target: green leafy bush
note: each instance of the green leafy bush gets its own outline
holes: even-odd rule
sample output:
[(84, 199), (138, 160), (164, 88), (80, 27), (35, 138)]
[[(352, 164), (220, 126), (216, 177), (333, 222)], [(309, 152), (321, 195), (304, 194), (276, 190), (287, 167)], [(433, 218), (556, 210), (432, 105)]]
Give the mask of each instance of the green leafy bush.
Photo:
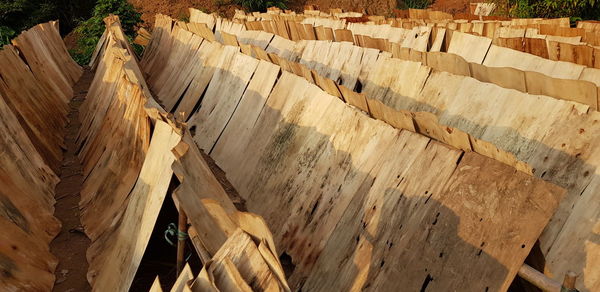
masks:
[(245, 8), (246, 10), (251, 11), (259, 11), (264, 12), (270, 7), (277, 7), (281, 9), (287, 9), (286, 2), (288, 1), (284, 0), (236, 0), (235, 3)]
[(403, 9), (413, 8), (414, 9), (425, 9), (430, 6), (433, 2), (433, 0), (401, 0), (403, 1), (398, 1), (398, 8)]
[(600, 1), (592, 0), (509, 0), (508, 4), (510, 8), (509, 13), (511, 17), (528, 18), (544, 17), (546, 18), (569, 17), (573, 17), (581, 19), (600, 19)]
[(5, 44), (10, 44), (11, 39), (12, 39), (16, 36), (16, 32), (12, 29), (10, 27), (4, 26), (0, 26), (0, 46), (7, 45)]
[(83, 65), (88, 64), (98, 42), (104, 31), (105, 27), (103, 19), (110, 14), (118, 15), (123, 29), (125, 33), (129, 38), (133, 38), (136, 26), (141, 22), (141, 14), (136, 11), (132, 5), (125, 0), (98, 0), (93, 12), (92, 17), (80, 24), (75, 30), (78, 37), (77, 47), (71, 51), (71, 54), (78, 63)]
[(9, 44), (11, 39), (17, 36), (20, 32), (29, 28), (39, 23), (48, 21), (54, 18), (56, 10), (56, 5), (55, 0), (0, 0), (0, 45)]
[(89, 18), (96, 1), (94, 0), (79, 0), (75, 1), (71, 0), (0, 0), (0, 42), (6, 43), (6, 36), (16, 36), (22, 31), (28, 29), (34, 25), (52, 20), (60, 20), (60, 30), (63, 35), (71, 31), (81, 20)]

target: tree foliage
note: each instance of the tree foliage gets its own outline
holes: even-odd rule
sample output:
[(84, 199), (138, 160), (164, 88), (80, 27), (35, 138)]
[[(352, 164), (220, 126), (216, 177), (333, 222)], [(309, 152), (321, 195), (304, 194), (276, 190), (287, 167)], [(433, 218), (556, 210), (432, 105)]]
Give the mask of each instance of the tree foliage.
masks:
[(93, 12), (92, 17), (80, 24), (75, 30), (78, 37), (77, 48), (71, 51), (73, 58), (80, 64), (87, 64), (97, 44), (105, 29), (103, 19), (110, 14), (114, 14), (119, 16), (122, 27), (126, 35), (131, 38), (134, 36), (136, 27), (141, 21), (141, 14), (136, 11), (132, 5), (125, 0), (98, 0)]
[(65, 34), (71, 31), (76, 25), (80, 21), (89, 17), (93, 6), (96, 2), (93, 0), (82, 0), (78, 1), (64, 0), (0, 0), (0, 44), (6, 44), (19, 33), (39, 23), (46, 22), (52, 20), (60, 20), (61, 33)]
[(403, 9), (407, 9), (411, 8), (416, 9), (425, 9), (430, 6), (433, 2), (433, 0), (402, 0), (397, 2), (398, 4), (398, 8)]
[(246, 10), (251, 11), (257, 11), (264, 12), (270, 7), (277, 7), (281, 9), (287, 9), (286, 2), (288, 1), (284, 0), (236, 0), (235, 3), (245, 8)]
[(509, 0), (509, 14), (513, 17), (527, 18), (542, 17), (548, 18), (567, 17), (582, 19), (600, 19), (600, 1), (592, 0)]

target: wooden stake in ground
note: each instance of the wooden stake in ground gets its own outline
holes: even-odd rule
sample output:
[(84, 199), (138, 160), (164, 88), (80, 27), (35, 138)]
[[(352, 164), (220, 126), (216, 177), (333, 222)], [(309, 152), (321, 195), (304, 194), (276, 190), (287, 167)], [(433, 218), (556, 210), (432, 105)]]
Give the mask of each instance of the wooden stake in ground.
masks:
[(184, 257), (185, 249), (185, 245), (187, 238), (187, 216), (182, 208), (179, 208), (178, 233), (177, 231), (177, 275), (179, 276), (184, 266), (185, 261)]

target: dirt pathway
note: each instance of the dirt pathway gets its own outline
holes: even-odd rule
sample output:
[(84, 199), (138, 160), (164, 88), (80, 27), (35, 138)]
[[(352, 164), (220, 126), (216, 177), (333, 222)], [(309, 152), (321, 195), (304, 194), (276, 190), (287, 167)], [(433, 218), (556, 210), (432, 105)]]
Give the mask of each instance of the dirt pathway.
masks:
[(93, 72), (86, 70), (74, 87), (74, 96), (70, 103), (69, 122), (66, 129), (65, 144), (68, 150), (64, 153), (64, 157), (60, 173), (60, 182), (56, 188), (55, 194), (57, 202), (55, 206), (55, 215), (62, 223), (62, 230), (50, 245), (51, 251), (60, 261), (55, 273), (56, 279), (54, 291), (69, 292), (89, 291), (91, 289), (86, 279), (88, 264), (86, 258), (86, 251), (91, 242), (82, 231), (78, 206), (83, 180), (81, 163), (75, 153), (76, 149), (75, 143), (80, 126), (79, 115), (79, 108), (83, 102), (93, 78)]

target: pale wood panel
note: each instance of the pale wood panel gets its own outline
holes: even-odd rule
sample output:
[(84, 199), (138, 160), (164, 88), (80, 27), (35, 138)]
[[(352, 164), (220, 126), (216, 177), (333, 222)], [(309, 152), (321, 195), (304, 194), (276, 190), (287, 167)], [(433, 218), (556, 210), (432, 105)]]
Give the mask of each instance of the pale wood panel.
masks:
[(231, 58), (223, 60), (223, 63), (219, 63), (215, 72), (201, 102), (200, 109), (191, 118), (189, 122), (190, 129), (196, 129), (195, 141), (200, 148), (208, 152), (211, 150), (224, 129), (236, 108), (248, 83), (258, 64), (258, 60), (240, 53), (235, 53)]
[(469, 63), (463, 58), (461, 56), (449, 53), (437, 52), (433, 52), (426, 55), (426, 65), (432, 68), (437, 70), (451, 73), (456, 75), (469, 76), (472, 74), (470, 70)]
[[(92, 284), (94, 291), (128, 291), (145, 250), (155, 222), (165, 197), (172, 174), (171, 165), (176, 158), (171, 151), (179, 142), (181, 137), (171, 126), (161, 121), (157, 121), (148, 152), (135, 186), (130, 195), (131, 199), (128, 204), (120, 224), (109, 237), (94, 242), (88, 251), (88, 257), (91, 261), (88, 273), (88, 278)], [(120, 240), (113, 240), (114, 236)]]
[(233, 172), (239, 166), (237, 162), (245, 155), (244, 150), (252, 137), (252, 130), (254, 125), (262, 111), (280, 72), (280, 67), (264, 61), (260, 61), (255, 73), (239, 103), (227, 126), (218, 140), (213, 150), (210, 154), (218, 163), (221, 168), (227, 173)]
[(149, 292), (163, 292), (162, 288), (161, 287), (160, 281), (158, 276), (157, 276), (154, 281), (152, 285), (149, 290)]
[(167, 58), (171, 44), (172, 38), (172, 34), (173, 20), (168, 16), (157, 14), (156, 17), (153, 30), (152, 38), (149, 44), (144, 51), (144, 53), (140, 63), (141, 68), (142, 68), (146, 78), (151, 78), (155, 74), (161, 71), (157, 69), (164, 67), (164, 63), (168, 60)]
[(149, 119), (144, 108), (147, 98), (140, 85), (126, 75), (126, 64), (136, 64), (129, 54), (124, 54), (113, 39), (112, 32), (108, 37), (108, 44), (103, 57), (99, 62), (97, 74), (90, 89), (86, 100), (82, 106), (81, 114), (85, 117), (89, 117), (89, 123), (84, 120), (82, 130), (82, 136), (80, 136), (81, 149), (79, 156), (82, 161), (85, 179), (81, 191), (81, 220), (88, 236), (94, 240), (113, 227), (121, 216), (127, 203), (129, 195), (138, 177), (147, 150), (150, 137)]
[[(549, 252), (546, 256), (546, 260), (550, 268), (545, 272), (556, 278), (559, 278), (570, 270), (582, 271), (576, 287), (581, 291), (597, 291), (600, 287), (600, 272), (598, 268), (600, 251), (600, 243), (598, 239), (600, 220), (600, 211), (599, 201), (596, 194), (599, 192), (598, 187), (598, 180), (599, 176), (596, 174), (573, 208), (569, 217)], [(580, 252), (581, 248), (585, 252)], [(591, 228), (592, 232), (588, 232)]]
[(448, 49), (448, 53), (452, 53), (458, 55), (462, 57), (468, 62), (482, 64), (490, 47), (492, 40), (488, 38), (476, 36), (456, 31), (452, 34), (452, 38)]
[(170, 291), (171, 292), (184, 292), (191, 291), (190, 287), (189, 287), (188, 283), (194, 279), (194, 277), (190, 267), (188, 263), (187, 265), (187, 262), (185, 266), (177, 278)]
[(444, 40), (446, 33), (446, 29), (442, 28), (436, 28), (435, 33), (435, 37), (431, 46), (429, 50), (431, 52), (439, 52), (441, 51)]
[(54, 212), (54, 189), (59, 180), (57, 176), (53, 171), (46, 163), (24, 131), (17, 118), (0, 96), (0, 133), (2, 133), (0, 140), (0, 158), (3, 170), (7, 173), (5, 179), (11, 179), (18, 182), (16, 186), (27, 186), (28, 191), (37, 194), (30, 198), (42, 204), (47, 211)]
[(60, 96), (65, 104), (72, 97), (73, 93), (72, 87), (79, 78), (83, 72), (81, 67), (75, 63), (68, 53), (57, 28), (51, 22), (37, 25), (22, 33), (11, 42), (16, 46), (26, 59), (30, 69), (39, 81), (47, 88), (56, 95)]
[(260, 31), (241, 31), (238, 37), (238, 41), (242, 44), (249, 44), (257, 46), (264, 50), (269, 44), (273, 38), (274, 34), (266, 32)]
[(19, 55), (15, 47), (6, 45), (0, 53), (0, 75), (2, 79), (0, 83), (0, 93), (10, 108), (18, 117), (25, 131), (36, 147), (37, 151), (43, 156), (47, 164), (56, 170), (59, 166), (62, 159), (62, 149), (63, 139), (61, 134), (66, 122), (67, 104), (35, 76), (28, 66)]
[[(556, 107), (557, 104), (553, 104), (549, 103), (546, 108), (551, 110), (552, 113), (559, 113), (559, 117), (560, 116), (567, 112), (566, 107)], [(463, 93), (463, 90), (468, 89), (471, 85), (466, 84), (454, 87), (450, 83), (450, 91), (457, 90), (451, 93), (455, 94), (455, 99), (458, 94)], [(492, 106), (500, 107), (505, 111), (510, 108), (513, 108), (514, 105), (509, 105), (509, 103), (497, 103)], [(522, 105), (528, 110), (537, 106), (536, 104), (529, 99)], [(529, 135), (535, 133), (534, 131), (542, 132), (545, 131), (535, 127), (531, 127), (523, 133)], [(488, 94), (486, 90), (491, 89), (486, 87), (485, 89), (477, 90), (477, 94), (484, 97)], [(572, 104), (567, 105), (576, 108), (575, 112), (581, 113), (583, 108)], [(527, 153), (527, 151), (531, 151), (531, 149), (527, 149), (527, 147), (518, 150), (524, 152), (520, 155), (525, 155), (523, 153)], [(503, 94), (501, 93), (498, 98), (506, 98), (507, 94)], [(525, 119), (520, 122), (521, 124), (525, 120), (526, 125), (530, 125), (529, 120)], [(507, 127), (511, 128), (518, 124), (515, 119), (515, 124)], [(547, 110), (545, 109), (540, 109), (539, 112), (541, 113)], [(488, 131), (488, 135), (492, 135), (493, 131)], [(482, 115), (486, 113), (486, 111), (481, 111)], [(525, 114), (523, 112), (519, 112), (519, 115)], [(473, 128), (477, 131), (481, 131), (477, 128)], [(499, 119), (496, 116), (492, 119)], [(499, 125), (505, 126), (501, 122)], [(533, 145), (535, 149), (538, 146)], [(497, 112), (501, 112), (500, 108)], [(535, 113), (536, 117), (539, 113)], [(544, 121), (548, 121), (548, 119), (544, 119)], [(538, 171), (538, 175), (542, 174)], [(417, 105), (422, 107), (424, 105)], [(470, 108), (469, 111), (474, 109)], [(542, 97), (536, 97), (538, 99)], [(551, 113), (547, 115), (552, 115)], [(514, 118), (513, 116), (509, 118)], [(449, 118), (451, 117), (447, 116)], [(539, 123), (542, 124), (542, 122)]]
[(398, 109), (402, 108), (401, 104), (404, 100), (400, 97), (411, 97), (416, 95), (421, 91), (430, 72), (430, 68), (422, 65), (418, 62), (406, 61), (394, 58), (379, 58), (370, 73), (369, 78), (364, 86), (363, 92), (368, 98), (376, 99), (393, 108)]
[(4, 46), (0, 53), (0, 269), (0, 291), (51, 291), (55, 280), (54, 271), (58, 263), (57, 259), (49, 252), (49, 243), (60, 231), (61, 224), (53, 215), (55, 202), (54, 189), (59, 180), (55, 173), (61, 165), (63, 140), (63, 128), (66, 123), (67, 103), (72, 96), (72, 86), (82, 73), (81, 68), (71, 59), (58, 33), (58, 25), (55, 21), (38, 25), (22, 33), (12, 41), (14, 45)]
[[(384, 162), (372, 174), (378, 176), (368, 194), (363, 198), (356, 196), (328, 243), (317, 264), (318, 268), (313, 271), (303, 288), (310, 291), (351, 290), (363, 289), (377, 291), (387, 291), (396, 287), (403, 287), (408, 290), (418, 290), (425, 285), (431, 290), (506, 290), (534, 242), (560, 199), (561, 190), (549, 184), (521, 173), (516, 176), (513, 169), (503, 164), (471, 152), (464, 155), (457, 166), (450, 158), (458, 159), (459, 152), (443, 155), (454, 151), (432, 142), (420, 144), (420, 151), (409, 149), (399, 153), (392, 147), (394, 160)], [(480, 178), (495, 181), (499, 173), (505, 173), (505, 179), (517, 192), (507, 192), (502, 188), (507, 184), (479, 183)], [(531, 208), (532, 212), (522, 213), (522, 219), (512, 217), (513, 208)], [(510, 229), (520, 235), (507, 238), (497, 232), (498, 228)], [(403, 132), (405, 147), (419, 145), (405, 140), (413, 133)], [(424, 177), (424, 168), (436, 170), (435, 175)], [(535, 214), (533, 224), (523, 223), (531, 214)], [(530, 199), (540, 202), (552, 201), (543, 205), (529, 204)], [(497, 220), (502, 217), (511, 216), (510, 220)], [(514, 246), (510, 250), (504, 249), (507, 245)], [(532, 186), (532, 182), (544, 189)], [(482, 172), (490, 175), (484, 178)], [(482, 188), (488, 191), (475, 191)], [(482, 198), (481, 193), (488, 194)], [(506, 200), (508, 194), (512, 199)]]
[(197, 67), (197, 61), (200, 47), (203, 41), (202, 38), (176, 26), (173, 30), (172, 46), (169, 52), (168, 61), (158, 74), (153, 75), (154, 78), (148, 79), (148, 84), (155, 94), (155, 96), (164, 106), (165, 110), (171, 111), (177, 103), (188, 87), (194, 77), (193, 73)]
[[(230, 269), (235, 270), (240, 269), (241, 275), (234, 278), (242, 281), (235, 281), (243, 284), (247, 278), (248, 284), (259, 290), (267, 290), (280, 286), (282, 290), (289, 291), (281, 264), (279, 262), (272, 235), (264, 220), (258, 215), (242, 212), (238, 212), (220, 183), (216, 178), (188, 133), (186, 133), (182, 142), (177, 145), (173, 151), (178, 158), (172, 167), (182, 184), (175, 190), (174, 194), (179, 206), (184, 209), (194, 228), (194, 232), (200, 235), (194, 243), (197, 248), (201, 245), (206, 257), (205, 268), (194, 285), (203, 286), (208, 283), (210, 287), (215, 286), (214, 279), (206, 279), (204, 275), (218, 276), (219, 272), (213, 269), (219, 266), (218, 262), (231, 257)], [(255, 243), (243, 243), (249, 235)], [(217, 280), (216, 286), (222, 284)]]
[(186, 91), (179, 101), (179, 103), (173, 111), (178, 119), (185, 121), (189, 118), (198, 102), (199, 102), (215, 71), (217, 66), (222, 59), (230, 57), (236, 50), (232, 48), (230, 49), (224, 50), (222, 45), (216, 42), (203, 42), (198, 51), (197, 60), (192, 61), (196, 66), (193, 70), (192, 75), (192, 79)]
[(192, 8), (189, 8), (190, 17), (188, 21), (198, 23), (203, 23), (207, 25), (207, 27), (211, 30), (213, 30), (216, 22), (216, 15), (214, 14), (207, 14), (200, 10)]
[[(214, 255), (213, 260), (218, 262), (227, 259), (232, 263), (228, 266), (232, 268), (235, 267), (241, 277), (253, 291), (282, 291), (279, 286), (279, 282), (262, 257), (257, 246), (247, 234), (238, 229), (224, 244), (222, 248)], [(224, 284), (217, 279), (217, 287)]]
[(275, 35), (265, 50), (268, 53), (273, 53), (278, 55), (283, 58), (287, 59), (287, 60), (296, 62), (300, 59), (300, 54), (296, 48), (297, 44), (301, 44), (305, 42), (297, 42), (283, 38), (277, 35)]
[[(325, 134), (346, 129), (345, 125), (357, 124), (360, 117), (357, 113), (345, 112), (343, 103), (333, 97), (325, 95), (302, 79), (284, 72), (281, 79), (275, 87), (253, 129), (254, 135), (247, 148), (247, 155), (238, 169), (227, 174), (240, 194), (247, 193), (248, 207), (265, 217), (271, 229), (276, 231), (274, 235), (276, 244), (288, 250), (300, 271), (309, 269), (320, 247), (321, 238), (326, 237), (350, 198), (340, 197), (341, 193), (352, 192), (362, 186), (361, 173), (346, 174), (352, 169), (353, 164), (369, 169), (374, 162), (367, 159), (370, 147), (390, 142), (394, 135), (382, 135), (380, 139), (374, 140), (369, 133), (368, 127), (361, 126), (359, 131), (337, 136), (331, 141)], [(320, 185), (306, 185), (301, 181), (309, 181), (325, 175), (322, 190), (332, 190), (316, 197)], [(331, 163), (341, 163), (337, 173), (325, 174), (331, 171), (326, 165)], [(272, 203), (267, 206), (259, 203), (273, 193), (280, 194), (275, 198), (269, 198)], [(320, 221), (301, 219), (315, 207), (312, 218), (324, 218)], [(318, 162), (314, 170), (303, 170), (302, 165), (307, 163), (311, 165)], [(341, 153), (348, 152), (357, 153), (354, 161), (348, 161), (348, 156)], [(250, 177), (245, 174), (246, 169), (255, 169), (256, 176)], [(290, 209), (288, 215), (273, 213), (277, 210)], [(324, 110), (328, 110), (331, 116), (323, 116)], [(287, 180), (286, 186), (277, 182)], [(347, 143), (348, 139), (352, 139), (357, 143)], [(313, 108), (310, 112), (302, 109)], [(331, 206), (337, 199), (338, 203)], [(335, 118), (338, 122), (332, 123)]]
[(596, 86), (600, 87), (600, 69), (592, 68), (585, 68), (579, 78), (579, 80), (583, 80), (593, 82)]
[[(53, 205), (42, 201), (40, 197), (42, 195), (33, 188), (27, 188), (27, 182), (21, 178), (15, 176), (15, 172), (9, 172), (4, 169), (5, 161), (6, 160), (2, 159), (3, 170), (0, 171), (1, 176), (0, 183), (0, 216), (11, 221), (24, 231), (29, 234), (41, 243), (48, 245), (53, 238), (60, 232), (61, 223), (53, 216)], [(13, 169), (8, 168), (9, 171)]]
[(471, 74), (472, 77), (480, 81), (488, 83), (492, 83), (505, 88), (511, 89), (515, 89), (522, 92), (527, 92), (527, 89), (525, 76), (525, 72), (514, 68), (506, 67), (489, 67), (475, 63), (469, 63)]
[(570, 79), (578, 79), (584, 68), (584, 66), (566, 62), (549, 60), (536, 56), (522, 52), (492, 45), (483, 63), (483, 65), (491, 67), (510, 67), (525, 71), (531, 71), (541, 73), (555, 78)]
[(527, 85), (527, 92), (534, 94), (544, 95), (577, 102), (588, 105), (594, 110), (598, 110), (598, 96), (597, 98), (598, 87), (593, 83), (581, 80), (573, 80), (552, 78), (537, 72), (525, 72), (525, 76)]
[(20, 228), (4, 216), (0, 216), (0, 253), (0, 267), (3, 273), (0, 279), (0, 289), (7, 291), (48, 291), (52, 289), (55, 280), (54, 271), (58, 263), (57, 259), (51, 254), (47, 244), (40, 241), (32, 235), (27, 233)]

